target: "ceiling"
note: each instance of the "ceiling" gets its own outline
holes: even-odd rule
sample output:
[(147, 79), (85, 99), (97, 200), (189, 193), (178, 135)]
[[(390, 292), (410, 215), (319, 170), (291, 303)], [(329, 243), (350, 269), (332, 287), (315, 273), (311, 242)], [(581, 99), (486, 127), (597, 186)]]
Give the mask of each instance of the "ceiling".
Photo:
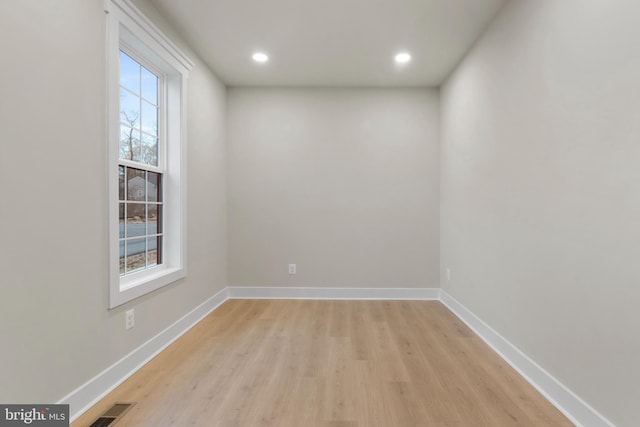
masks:
[[(152, 0), (161, 13), (172, 23), (197, 53), (228, 86), (438, 86), (465, 54), (506, 0), (179, 0)], [(400, 50), (412, 54), (412, 61), (402, 66), (395, 64), (393, 58)], [(256, 50), (269, 54), (269, 62), (257, 65), (250, 57)]]

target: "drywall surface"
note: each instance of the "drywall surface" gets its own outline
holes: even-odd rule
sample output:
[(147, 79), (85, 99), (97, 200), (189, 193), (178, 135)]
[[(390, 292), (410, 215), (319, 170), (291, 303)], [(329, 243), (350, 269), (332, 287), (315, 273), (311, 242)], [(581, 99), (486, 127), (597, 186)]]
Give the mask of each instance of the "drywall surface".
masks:
[[(640, 52), (638, 48), (640, 4), (633, 1), (511, 1), (442, 88), (441, 276), (442, 287), (592, 406), (618, 426), (636, 426), (638, 421), (637, 404), (640, 399), (640, 310), (640, 268), (638, 244), (640, 238)], [(446, 268), (450, 268), (451, 280), (446, 282)]]
[[(188, 278), (111, 311), (108, 310), (107, 255), (107, 185), (105, 124), (106, 92), (105, 42), (106, 20), (101, 1), (71, 0), (48, 2), (31, 0), (16, 2), (0, 2), (0, 46), (7, 61), (0, 68), (0, 128), (2, 132), (0, 144), (0, 240), (1, 295), (0, 300), (0, 401), (4, 403), (54, 403), (124, 356), (226, 286), (226, 151), (224, 137), (225, 88), (191, 52), (181, 44), (195, 64), (189, 78), (187, 135), (188, 193)], [(135, 308), (135, 328), (125, 332), (124, 310)], [(163, 29), (171, 30), (158, 20)]]
[[(438, 242), (439, 234), (439, 215), (438, 91), (429, 89), (270, 89), (231, 88), (227, 92), (229, 157), (229, 284), (235, 286), (403, 287), (437, 287), (439, 282)], [(290, 263), (297, 264), (297, 275), (287, 274)]]

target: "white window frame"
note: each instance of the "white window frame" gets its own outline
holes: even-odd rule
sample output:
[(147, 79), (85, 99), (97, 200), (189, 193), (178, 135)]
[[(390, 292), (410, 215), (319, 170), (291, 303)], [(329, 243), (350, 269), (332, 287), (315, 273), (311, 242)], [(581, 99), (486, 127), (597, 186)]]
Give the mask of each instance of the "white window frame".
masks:
[[(186, 88), (188, 73), (194, 64), (153, 24), (128, 0), (105, 0), (104, 8), (107, 15), (107, 117), (109, 224), (108, 230), (109, 254), (109, 309), (113, 308), (186, 277)], [(162, 74), (159, 96), (164, 100), (162, 128), (157, 130), (164, 140), (160, 143), (158, 157), (164, 162), (163, 181), (163, 257), (161, 265), (122, 276), (119, 271), (119, 173), (120, 105), (119, 54), (122, 46), (126, 46), (126, 50), (142, 58)]]

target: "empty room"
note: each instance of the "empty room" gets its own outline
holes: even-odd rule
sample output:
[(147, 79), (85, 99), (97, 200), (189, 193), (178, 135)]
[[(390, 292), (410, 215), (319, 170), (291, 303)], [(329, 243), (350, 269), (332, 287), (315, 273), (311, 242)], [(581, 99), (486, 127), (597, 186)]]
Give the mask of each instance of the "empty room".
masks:
[(0, 426), (429, 427), (535, 426), (632, 427), (640, 425), (640, 142), (640, 3), (629, 0), (271, 0), (1, 0), (0, 5), (0, 131), (0, 267)]

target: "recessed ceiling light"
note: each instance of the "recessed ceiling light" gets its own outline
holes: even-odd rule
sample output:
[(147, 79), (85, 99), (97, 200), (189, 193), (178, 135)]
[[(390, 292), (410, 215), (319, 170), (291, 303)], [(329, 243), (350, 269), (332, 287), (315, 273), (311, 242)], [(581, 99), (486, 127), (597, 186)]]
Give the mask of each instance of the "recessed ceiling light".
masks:
[(257, 52), (252, 55), (253, 60), (259, 63), (264, 63), (268, 61), (269, 59), (268, 55), (264, 54), (266, 53), (259, 52)]
[(396, 63), (400, 64), (404, 64), (408, 63), (411, 59), (411, 55), (409, 53), (405, 52), (401, 52), (396, 55), (395, 58)]

